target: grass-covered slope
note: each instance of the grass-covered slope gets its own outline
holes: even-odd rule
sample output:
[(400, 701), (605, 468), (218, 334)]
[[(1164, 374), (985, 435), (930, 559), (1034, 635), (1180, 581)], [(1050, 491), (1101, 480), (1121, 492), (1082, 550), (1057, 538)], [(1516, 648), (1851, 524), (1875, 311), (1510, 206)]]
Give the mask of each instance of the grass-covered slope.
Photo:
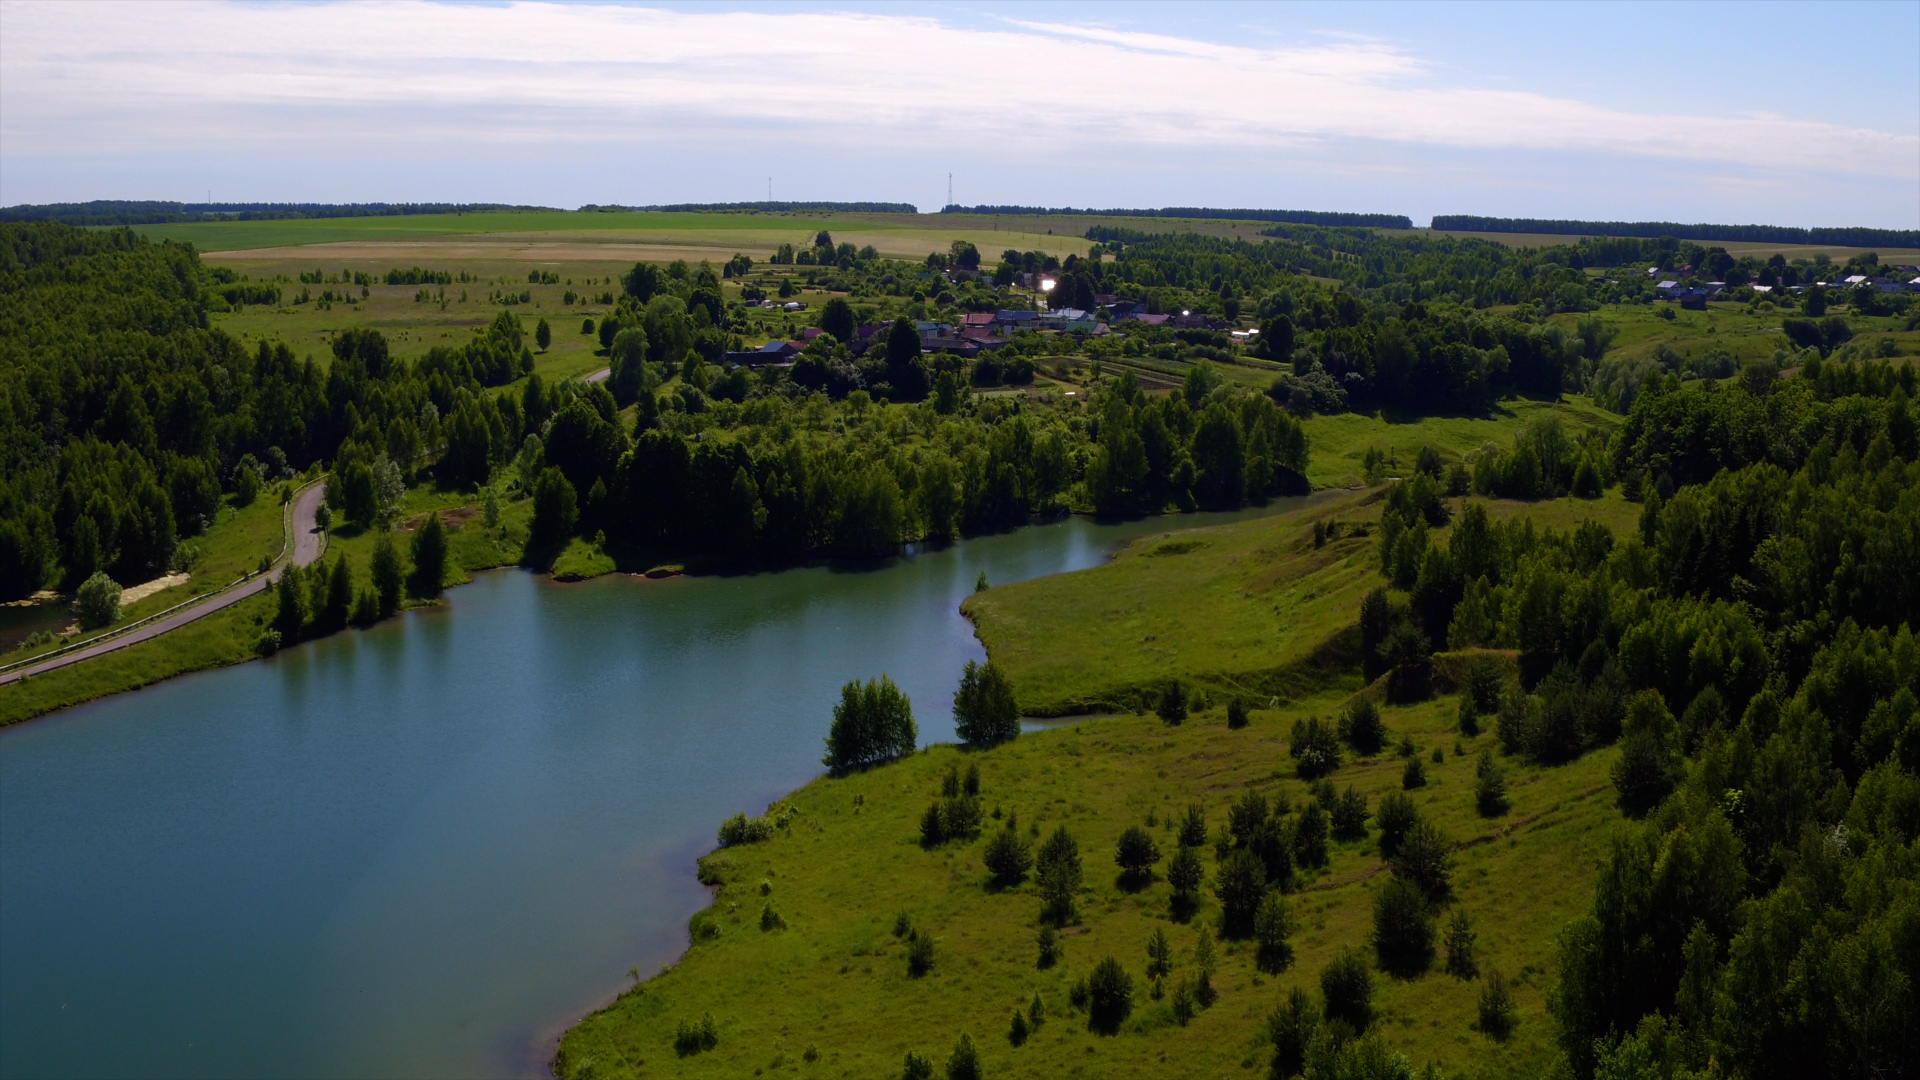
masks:
[[(1249, 728), (1229, 731), (1220, 709), (1170, 728), (1151, 715), (1096, 718), (977, 754), (941, 746), (870, 773), (817, 780), (788, 799), (792, 820), (768, 842), (723, 849), (703, 861), (703, 877), (719, 883), (713, 908), (694, 919), (698, 939), (682, 961), (586, 1019), (562, 1039), (559, 1076), (897, 1076), (909, 1049), (943, 1064), (962, 1032), (976, 1040), (987, 1077), (1137, 1077), (1266, 1075), (1266, 1018), (1293, 985), (1317, 992), (1318, 973), (1342, 947), (1367, 945), (1374, 892), (1389, 879), (1374, 840), (1333, 845), (1329, 867), (1300, 877), (1294, 964), (1276, 976), (1258, 973), (1248, 944), (1222, 941), (1214, 984), (1219, 1000), (1185, 1027), (1175, 1024), (1168, 999), (1152, 1000), (1145, 975), (1146, 945), (1157, 928), (1174, 943), (1173, 982), (1189, 974), (1200, 927), (1218, 928), (1219, 904), (1211, 895), (1188, 923), (1173, 922), (1163, 873), (1142, 892), (1121, 888), (1112, 855), (1120, 832), (1148, 821), (1163, 853), (1176, 849), (1168, 818), (1199, 802), (1216, 832), (1225, 827), (1228, 806), (1249, 789), (1305, 803), (1305, 784), (1294, 778), (1285, 735), (1299, 711), (1256, 711)], [(1445, 752), (1414, 799), (1423, 814), (1456, 839), (1454, 903), (1476, 920), (1483, 963), (1514, 978), (1521, 1019), (1511, 1039), (1499, 1043), (1474, 1029), (1481, 986), (1434, 970), (1410, 980), (1375, 975), (1378, 1038), (1417, 1064), (1438, 1063), (1451, 1075), (1539, 1076), (1555, 1056), (1543, 1003), (1552, 936), (1589, 904), (1589, 885), (1612, 820), (1611, 750), (1552, 771), (1511, 767), (1513, 810), (1501, 819), (1481, 819), (1474, 809), (1474, 757), (1491, 734), (1456, 745), (1451, 701), (1384, 710), (1389, 731), (1412, 736), (1421, 753)], [(1040, 905), (1033, 882), (995, 892), (981, 863), (985, 839), (923, 850), (917, 826), (948, 768), (980, 767), (984, 807), (1017, 816), (1020, 832), (1035, 844), (1063, 824), (1077, 840), (1085, 867), (1079, 922), (1063, 934), (1064, 960), (1048, 970), (1036, 966)], [(1117, 1036), (1098, 1036), (1069, 1004), (1069, 987), (1110, 954), (1135, 978), (1135, 1012)], [(1402, 761), (1391, 750), (1333, 775), (1377, 800), (1401, 787)], [(908, 975), (907, 943), (892, 932), (899, 914), (935, 940), (934, 968), (920, 979)], [(677, 1028), (712, 1015), (719, 1037), (713, 1049), (682, 1056), (674, 1049)], [(1028, 1007), (1037, 993), (1050, 1018), (1023, 1047), (1007, 1038), (1012, 1009)], [(762, 912), (770, 906), (785, 927), (762, 930)], [(1217, 872), (1212, 846), (1201, 850), (1210, 885)]]
[[(1379, 519), (1378, 491), (1319, 499), (1306, 510), (1252, 522), (1141, 538), (1103, 567), (977, 593), (962, 606), (990, 653), (1007, 670), (1026, 715), (1057, 715), (1136, 707), (1166, 679), (1176, 675), (1217, 691), (1244, 693), (1263, 701), (1314, 689), (1357, 688), (1357, 659), (1338, 631), (1351, 623), (1361, 597), (1378, 582), (1366, 531)], [(1313, 542), (1313, 521), (1342, 522), (1346, 537), (1316, 549)]]
[[(978, 753), (942, 746), (870, 772), (817, 780), (783, 802), (792, 814), (767, 842), (724, 848), (702, 860), (702, 878), (717, 886), (714, 906), (694, 919), (687, 957), (583, 1021), (561, 1040), (559, 1076), (897, 1076), (909, 1050), (943, 1064), (961, 1034), (973, 1037), (988, 1077), (1265, 1075), (1270, 1058), (1265, 1022), (1294, 985), (1317, 995), (1320, 971), (1345, 947), (1370, 950), (1374, 896), (1389, 879), (1373, 825), (1366, 840), (1332, 843), (1326, 867), (1296, 871), (1292, 965), (1262, 974), (1249, 942), (1223, 941), (1213, 982), (1220, 999), (1185, 1026), (1149, 988), (1146, 945), (1157, 929), (1172, 939), (1175, 964), (1168, 988), (1190, 973), (1201, 928), (1220, 933), (1219, 860), (1212, 842), (1199, 850), (1207, 878), (1200, 909), (1176, 921), (1164, 870), (1143, 890), (1124, 886), (1113, 856), (1126, 828), (1146, 825), (1166, 857), (1178, 849), (1171, 820), (1199, 803), (1215, 837), (1226, 830), (1228, 807), (1250, 790), (1301, 809), (1309, 799), (1287, 747), (1294, 720), (1333, 714), (1361, 684), (1350, 627), (1361, 596), (1379, 582), (1370, 538), (1349, 538), (1313, 547), (1314, 521), (1377, 522), (1377, 491), (1326, 497), (1285, 516), (1142, 539), (1106, 567), (977, 594), (966, 605), (995, 659), (1011, 673), (1024, 708), (1081, 709), (1176, 674), (1212, 691), (1215, 706), (1174, 727), (1148, 713), (1102, 715)], [(1493, 735), (1461, 738), (1453, 698), (1383, 709), (1388, 749), (1356, 762), (1351, 753), (1331, 781), (1366, 794), (1371, 808), (1402, 786), (1401, 736), (1411, 738), (1429, 782), (1410, 793), (1421, 815), (1456, 841), (1451, 907), (1468, 913), (1479, 933), (1480, 963), (1513, 979), (1520, 1024), (1501, 1042), (1476, 1029), (1481, 985), (1432, 970), (1410, 979), (1375, 974), (1377, 1018), (1370, 1030), (1383, 1048), (1459, 1076), (1539, 1076), (1552, 1068), (1557, 1052), (1544, 1005), (1554, 935), (1589, 906), (1593, 876), (1617, 817), (1609, 775), (1617, 750), (1603, 750), (1553, 770), (1507, 761), (1513, 808), (1491, 819), (1476, 811), (1475, 763)], [(1076, 838), (1085, 868), (1078, 921), (1063, 933), (1064, 960), (1045, 970), (1037, 965), (1041, 904), (1034, 882), (996, 890), (982, 860), (987, 841), (1010, 814), (1035, 847), (1061, 825)], [(948, 771), (979, 767), (988, 819), (979, 838), (924, 849), (919, 825)], [(1109, 955), (1135, 979), (1134, 1013), (1115, 1036), (1093, 1034), (1068, 991)], [(1619, 528), (1630, 519), (1615, 499), (1525, 507), (1558, 525), (1589, 516)], [(895, 925), (901, 915), (936, 942), (933, 970), (914, 978)], [(1247, 728), (1229, 729), (1221, 702), (1233, 688), (1272, 687)], [(1039, 996), (1050, 1018), (1023, 1046), (1009, 1040), (1010, 1014)], [(710, 1049), (679, 1053), (675, 1034), (711, 1015), (718, 1040)]]
[[(1304, 510), (1246, 523), (1140, 538), (1106, 565), (1076, 574), (1044, 578), (976, 594), (962, 605), (990, 653), (1007, 671), (1026, 715), (1050, 716), (1147, 706), (1167, 679), (1178, 677), (1218, 695), (1239, 694), (1263, 702), (1359, 688), (1357, 640), (1341, 631), (1352, 626), (1363, 595), (1380, 584), (1377, 539), (1381, 489), (1317, 497)], [(1631, 526), (1639, 510), (1615, 493), (1596, 500), (1563, 499), (1533, 504), (1496, 500), (1487, 504), (1494, 519), (1524, 514), (1542, 526), (1568, 530), (1583, 519), (1598, 520), (1619, 534)], [(1314, 523), (1323, 522), (1337, 537), (1316, 548)]]

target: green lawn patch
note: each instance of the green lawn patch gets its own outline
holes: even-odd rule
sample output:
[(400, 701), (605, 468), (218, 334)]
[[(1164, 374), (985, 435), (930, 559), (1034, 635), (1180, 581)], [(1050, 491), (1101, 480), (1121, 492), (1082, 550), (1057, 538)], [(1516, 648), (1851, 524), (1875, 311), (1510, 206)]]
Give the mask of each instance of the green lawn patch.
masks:
[(613, 572), (616, 568), (615, 560), (591, 541), (575, 537), (555, 559), (551, 569), (552, 578), (559, 581), (581, 581)]
[(1362, 460), (1369, 447), (1391, 454), (1397, 468), (1391, 475), (1409, 475), (1420, 447), (1432, 446), (1450, 463), (1489, 443), (1508, 448), (1513, 438), (1538, 416), (1557, 416), (1571, 441), (1578, 442), (1583, 433), (1596, 428), (1611, 430), (1621, 419), (1596, 407), (1584, 397), (1569, 396), (1558, 403), (1513, 398), (1500, 403), (1484, 416), (1429, 416), (1403, 419), (1390, 413), (1345, 413), (1313, 416), (1304, 422), (1312, 453), (1306, 474), (1315, 487), (1347, 487), (1361, 483), (1364, 472)]

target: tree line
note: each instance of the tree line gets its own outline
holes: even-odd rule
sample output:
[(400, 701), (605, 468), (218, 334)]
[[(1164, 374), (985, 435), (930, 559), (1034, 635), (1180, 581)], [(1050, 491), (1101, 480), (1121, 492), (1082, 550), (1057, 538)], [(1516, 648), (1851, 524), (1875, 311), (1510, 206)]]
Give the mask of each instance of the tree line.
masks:
[(1683, 237), (1699, 240), (1787, 244), (1909, 248), (1920, 246), (1920, 231), (1881, 229), (1862, 227), (1826, 227), (1804, 228), (1763, 225), (1684, 224), (1650, 221), (1637, 222), (1499, 218), (1473, 215), (1436, 215), (1431, 222), (1431, 229), (1450, 231), (1552, 234), (1646, 238)]

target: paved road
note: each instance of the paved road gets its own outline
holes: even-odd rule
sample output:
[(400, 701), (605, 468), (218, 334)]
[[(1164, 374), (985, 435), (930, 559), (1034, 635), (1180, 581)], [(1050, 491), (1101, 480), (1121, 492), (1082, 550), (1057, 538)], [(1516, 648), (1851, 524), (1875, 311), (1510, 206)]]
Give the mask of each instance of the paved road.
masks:
[(604, 368), (588, 374), (584, 378), (585, 383), (598, 383), (606, 381), (610, 376), (610, 368)]
[[(26, 676), (39, 674), (147, 641), (270, 589), (281, 575), (284, 567), (277, 567), (266, 575), (208, 598), (138, 630), (104, 642), (0, 675), (0, 685), (6, 685)], [(294, 546), (293, 561), (296, 565), (308, 565), (318, 559), (323, 549), (324, 537), (315, 524), (316, 514), (324, 496), (324, 485), (315, 484), (299, 492), (293, 507)]]

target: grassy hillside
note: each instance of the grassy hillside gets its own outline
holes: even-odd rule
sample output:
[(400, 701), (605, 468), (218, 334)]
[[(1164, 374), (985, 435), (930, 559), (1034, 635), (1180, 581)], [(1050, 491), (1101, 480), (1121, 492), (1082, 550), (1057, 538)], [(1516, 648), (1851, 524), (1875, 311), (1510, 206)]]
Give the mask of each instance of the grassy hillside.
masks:
[[(942, 1064), (962, 1032), (978, 1043), (986, 1076), (1265, 1075), (1265, 1019), (1293, 985), (1317, 993), (1319, 972), (1345, 946), (1368, 948), (1374, 892), (1388, 880), (1376, 839), (1334, 844), (1326, 867), (1296, 871), (1294, 961), (1281, 973), (1260, 973), (1250, 943), (1223, 940), (1215, 977), (1220, 1000), (1183, 1027), (1146, 979), (1147, 942), (1158, 928), (1174, 943), (1172, 984), (1190, 972), (1201, 927), (1219, 933), (1216, 850), (1201, 849), (1209, 883), (1199, 910), (1176, 920), (1164, 873), (1142, 890), (1122, 883), (1112, 856), (1121, 831), (1145, 825), (1168, 857), (1178, 848), (1171, 819), (1200, 804), (1215, 835), (1224, 831), (1228, 807), (1250, 789), (1301, 808), (1309, 797), (1287, 752), (1294, 720), (1334, 713), (1361, 683), (1347, 643), (1359, 597), (1379, 581), (1365, 537), (1312, 547), (1313, 521), (1340, 521), (1355, 529), (1378, 519), (1378, 491), (1326, 496), (1287, 516), (1140, 539), (1109, 566), (975, 594), (965, 607), (1029, 713), (1092, 709), (1176, 673), (1213, 692), (1213, 707), (1174, 727), (1146, 714), (1108, 714), (1028, 734), (981, 753), (942, 746), (868, 773), (819, 779), (784, 801), (790, 821), (765, 843), (721, 849), (701, 862), (716, 904), (693, 920), (693, 944), (683, 961), (625, 994), (564, 1036), (558, 1063), (562, 1078), (685, 1075), (895, 1076), (910, 1049)], [(1408, 979), (1375, 974), (1376, 1038), (1389, 1050), (1464, 1076), (1539, 1076), (1556, 1057), (1543, 1002), (1553, 935), (1590, 903), (1589, 886), (1614, 821), (1610, 749), (1550, 771), (1508, 762), (1512, 811), (1489, 820), (1474, 809), (1475, 761), (1492, 736), (1460, 737), (1452, 698), (1383, 710), (1388, 750), (1342, 766), (1331, 779), (1366, 794), (1371, 805), (1402, 786), (1404, 761), (1393, 749), (1405, 736), (1426, 766), (1427, 785), (1411, 792), (1420, 813), (1456, 841), (1453, 903), (1478, 926), (1482, 963), (1513, 978), (1521, 1022), (1501, 1043), (1475, 1029), (1481, 984), (1432, 971)], [(1063, 933), (1064, 959), (1051, 969), (1037, 966), (1040, 903), (1033, 882), (995, 890), (983, 865), (984, 838), (923, 849), (918, 825), (947, 771), (980, 768), (987, 838), (1012, 814), (1031, 843), (1064, 825), (1077, 841), (1085, 867), (1078, 922)], [(1116, 1036), (1095, 1035), (1069, 1001), (1069, 987), (1111, 954), (1135, 979), (1134, 1013)], [(1530, 509), (1559, 526), (1588, 515), (1620, 528), (1632, 520), (1624, 503), (1604, 501), (1497, 506), (1502, 516)], [(932, 972), (912, 978), (896, 921), (901, 915), (936, 942)], [(1050, 1018), (1024, 1046), (1009, 1040), (1010, 1013), (1039, 996)], [(1228, 729), (1221, 704), (1230, 688), (1264, 694), (1246, 729)], [(711, 1014), (719, 1037), (710, 1051), (676, 1052), (676, 1032)]]
[[(942, 746), (871, 773), (816, 781), (791, 797), (792, 823), (766, 843), (722, 850), (703, 861), (703, 876), (718, 885), (713, 908), (695, 919), (703, 934), (681, 963), (631, 990), (564, 1036), (559, 1063), (561, 1077), (692, 1076), (896, 1076), (909, 1049), (943, 1063), (962, 1032), (977, 1041), (987, 1077), (1132, 1077), (1265, 1075), (1265, 1018), (1293, 985), (1316, 991), (1320, 969), (1344, 946), (1366, 946), (1374, 890), (1387, 880), (1375, 841), (1333, 845), (1329, 867), (1303, 876), (1292, 902), (1299, 923), (1294, 964), (1276, 976), (1259, 973), (1247, 943), (1222, 942), (1214, 982), (1220, 999), (1183, 1028), (1175, 1022), (1169, 1001), (1152, 999), (1144, 972), (1148, 939), (1159, 928), (1174, 942), (1174, 980), (1190, 973), (1200, 928), (1216, 924), (1220, 906), (1210, 895), (1189, 922), (1173, 922), (1164, 879), (1136, 893), (1118, 885), (1112, 852), (1120, 831), (1146, 821), (1163, 852), (1175, 850), (1167, 818), (1198, 802), (1218, 830), (1231, 803), (1250, 789), (1304, 803), (1306, 786), (1292, 775), (1284, 735), (1299, 711), (1256, 711), (1250, 727), (1232, 732), (1217, 710), (1170, 728), (1151, 715), (1096, 718), (977, 754)], [(1509, 816), (1489, 822), (1474, 812), (1474, 755), (1490, 734), (1455, 747), (1451, 701), (1385, 711), (1389, 730), (1445, 754), (1415, 798), (1423, 814), (1457, 839), (1456, 901), (1478, 924), (1484, 962), (1515, 979), (1521, 1022), (1505, 1044), (1473, 1030), (1480, 987), (1438, 971), (1403, 980), (1376, 975), (1376, 1032), (1388, 1047), (1453, 1074), (1538, 1077), (1555, 1055), (1542, 1003), (1552, 936), (1587, 905), (1589, 883), (1611, 821), (1610, 751), (1557, 770), (1513, 769), (1514, 806)], [(1063, 961), (1048, 970), (1036, 967), (1039, 900), (1032, 883), (994, 892), (981, 865), (982, 839), (923, 850), (916, 828), (946, 769), (979, 765), (985, 806), (1015, 816), (1030, 841), (1063, 825), (1076, 837), (1085, 866), (1079, 924), (1065, 931)], [(1111, 954), (1136, 980), (1134, 1015), (1116, 1036), (1095, 1035), (1069, 1003), (1069, 987)], [(1390, 752), (1340, 770), (1333, 779), (1377, 798), (1400, 787), (1402, 760)], [(914, 979), (893, 926), (902, 913), (936, 943), (932, 972)], [(719, 1032), (714, 1049), (682, 1057), (673, 1047), (677, 1027), (711, 1014)], [(1037, 993), (1050, 1018), (1023, 1047), (1008, 1040), (1011, 1011), (1029, 1006)], [(786, 926), (762, 931), (762, 912), (770, 906)], [(1210, 847), (1201, 856), (1212, 879), (1215, 859)]]
[[(1303, 511), (1247, 523), (1141, 538), (1107, 565), (1076, 574), (1035, 580), (974, 595), (963, 606), (990, 653), (1007, 670), (1026, 715), (1051, 716), (1141, 705), (1171, 676), (1193, 681), (1217, 694), (1240, 693), (1263, 701), (1359, 686), (1355, 642), (1340, 632), (1353, 623), (1362, 595), (1379, 584), (1376, 540), (1370, 533), (1379, 518), (1379, 488), (1320, 499)], [(1598, 500), (1565, 499), (1539, 504), (1492, 502), (1494, 518), (1525, 512), (1544, 525), (1565, 529), (1591, 517), (1620, 532), (1633, 523), (1639, 508), (1613, 494)], [(1337, 526), (1340, 537), (1317, 549), (1312, 538), (1316, 520)]]
[(1389, 412), (1350, 412), (1310, 416), (1304, 423), (1312, 454), (1306, 475), (1315, 486), (1349, 487), (1362, 482), (1364, 456), (1369, 448), (1390, 454), (1399, 474), (1411, 468), (1420, 447), (1433, 446), (1450, 462), (1490, 443), (1505, 446), (1536, 417), (1557, 416), (1570, 440), (1577, 442), (1589, 430), (1609, 431), (1621, 421), (1618, 416), (1595, 407), (1584, 397), (1570, 396), (1556, 403), (1519, 398), (1504, 400), (1482, 415), (1405, 417)]

